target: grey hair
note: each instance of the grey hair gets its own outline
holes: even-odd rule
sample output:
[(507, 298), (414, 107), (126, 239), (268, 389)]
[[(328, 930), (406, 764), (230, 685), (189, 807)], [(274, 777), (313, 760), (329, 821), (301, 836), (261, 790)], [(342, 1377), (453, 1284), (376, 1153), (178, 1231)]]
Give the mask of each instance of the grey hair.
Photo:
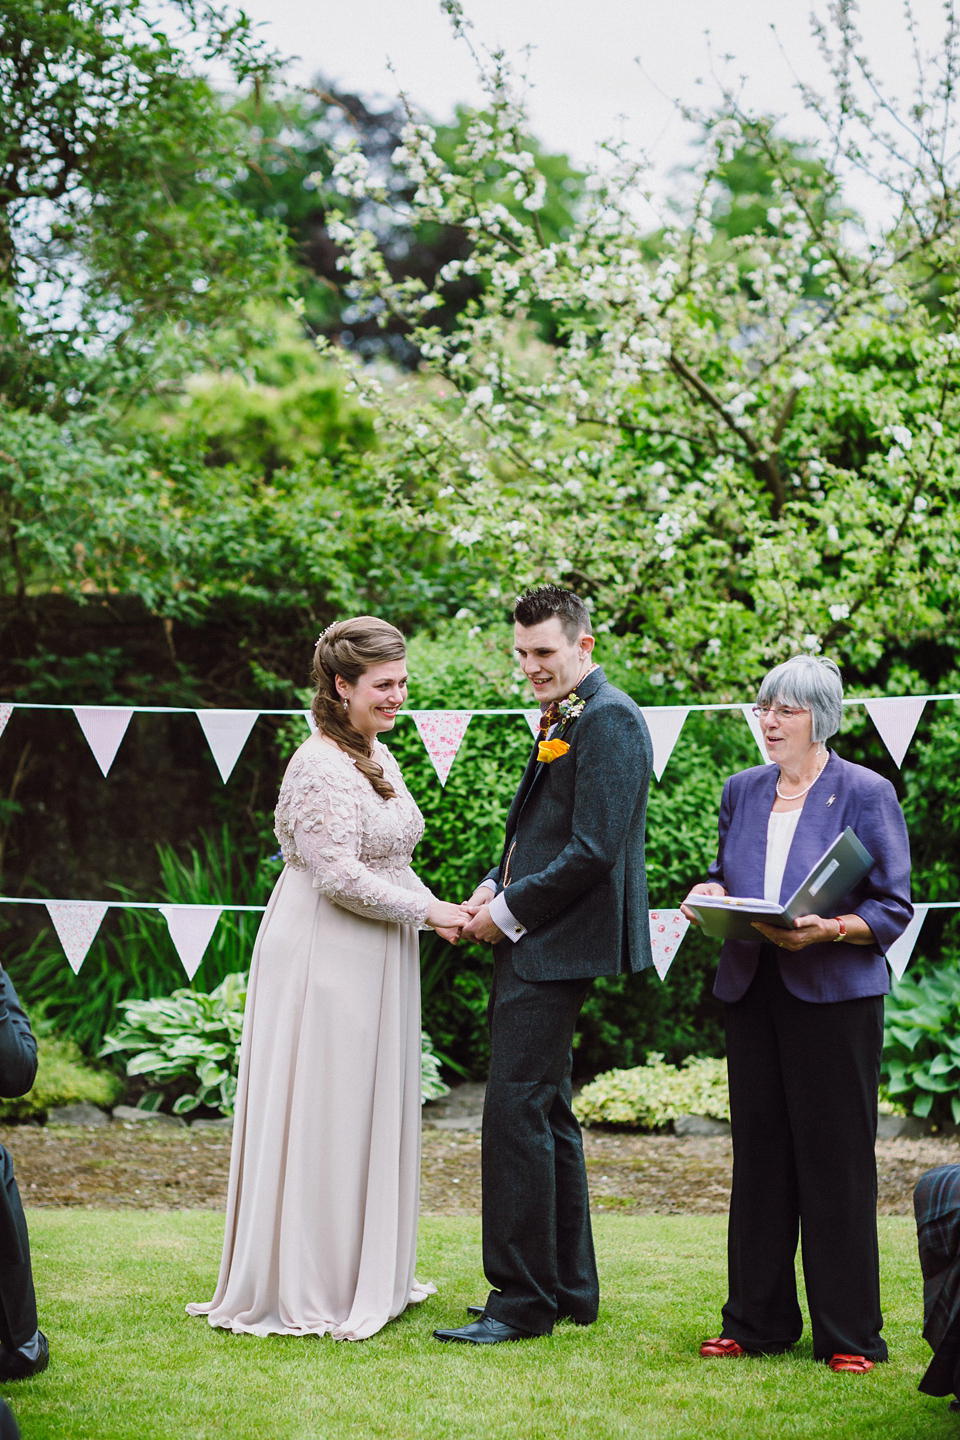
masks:
[(792, 657), (769, 671), (761, 683), (758, 694), (758, 705), (782, 704), (810, 710), (812, 722), (811, 739), (815, 742), (823, 742), (839, 730), (842, 717), (843, 686), (838, 666), (830, 659), (806, 654)]

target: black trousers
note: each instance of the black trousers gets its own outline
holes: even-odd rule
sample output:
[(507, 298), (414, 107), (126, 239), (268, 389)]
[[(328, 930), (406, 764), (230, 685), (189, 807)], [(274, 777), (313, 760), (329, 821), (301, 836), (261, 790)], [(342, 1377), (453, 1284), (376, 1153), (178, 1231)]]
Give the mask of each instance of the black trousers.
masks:
[(486, 1277), (493, 1288), (485, 1307), (492, 1317), (533, 1334), (550, 1334), (556, 1318), (568, 1316), (583, 1324), (593, 1323), (598, 1313), (599, 1288), (590, 1222), (587, 1182), (580, 1127), (571, 1109), (572, 1041), (577, 1018), (591, 983), (590, 979), (526, 982), (515, 973), (507, 941), (495, 948), (495, 973), (490, 1005), (491, 1062), (483, 1113), (482, 1165), (483, 1260)]
[(35, 1292), (30, 1261), (29, 1240), (23, 1208), (14, 1174), (12, 1156), (0, 1145), (0, 1345), (12, 1351), (27, 1343), (36, 1333), (38, 1326)]
[(800, 1001), (784, 987), (772, 947), (764, 947), (755, 978), (744, 998), (725, 1007), (734, 1164), (728, 1239), (729, 1297), (723, 1309), (723, 1334), (750, 1350), (776, 1354), (799, 1339), (803, 1326), (795, 1284), (795, 1258), (799, 1236), (815, 1358), (826, 1359), (837, 1353), (859, 1354), (876, 1361), (887, 1359), (880, 1312), (875, 1145), (878, 1089), (883, 1027), (883, 999), (879, 996), (825, 1004)]

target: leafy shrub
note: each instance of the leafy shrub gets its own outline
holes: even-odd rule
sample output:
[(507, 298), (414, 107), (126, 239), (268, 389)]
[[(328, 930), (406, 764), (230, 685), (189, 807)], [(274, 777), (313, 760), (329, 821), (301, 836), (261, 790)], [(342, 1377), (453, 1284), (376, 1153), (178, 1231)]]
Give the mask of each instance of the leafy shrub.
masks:
[(645, 1065), (625, 1070), (612, 1070), (600, 1075), (582, 1090), (574, 1103), (575, 1112), (582, 1123), (617, 1125), (640, 1129), (661, 1129), (681, 1115), (689, 1113), (730, 1120), (726, 1060), (713, 1057), (689, 1057), (678, 1067), (665, 1063), (663, 1055), (651, 1052)]
[(886, 1001), (882, 1076), (884, 1092), (890, 1100), (898, 1101), (912, 1114), (942, 1124), (951, 1120), (960, 1125), (960, 965), (955, 957), (935, 972), (895, 982)]
[(107, 1070), (95, 1070), (85, 1063), (77, 1046), (71, 1041), (50, 1035), (38, 1034), (38, 1071), (34, 1086), (26, 1096), (0, 1100), (0, 1121), (5, 1122), (44, 1118), (51, 1108), (85, 1102), (108, 1109), (119, 1100), (124, 1086), (118, 1077)]
[[(125, 1020), (115, 1034), (106, 1036), (102, 1056), (133, 1052), (125, 1067), (129, 1076), (148, 1076), (168, 1100), (172, 1096), (174, 1114), (185, 1114), (202, 1107), (217, 1109), (224, 1115), (232, 1115), (234, 1110), (247, 981), (246, 973), (229, 974), (209, 995), (184, 987), (168, 997), (124, 1002)], [(426, 1033), (422, 1032), (422, 1099), (437, 1099), (448, 1091), (439, 1074), (439, 1060)]]
[(125, 1068), (128, 1076), (149, 1076), (161, 1090), (174, 1092), (173, 1113), (184, 1114), (203, 1106), (220, 1110), (225, 1116), (233, 1114), (247, 977), (245, 973), (229, 974), (210, 994), (187, 988), (176, 990), (169, 997), (122, 1002), (125, 1019), (116, 1033), (105, 1037), (101, 1056), (134, 1051)]

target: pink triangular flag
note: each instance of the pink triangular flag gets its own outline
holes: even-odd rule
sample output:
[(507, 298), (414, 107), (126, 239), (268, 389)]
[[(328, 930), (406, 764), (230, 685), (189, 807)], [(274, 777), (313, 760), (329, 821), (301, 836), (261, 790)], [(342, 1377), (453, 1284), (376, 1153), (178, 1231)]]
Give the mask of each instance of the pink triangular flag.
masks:
[(523, 715), (535, 739), (538, 737), (541, 717), (542, 712), (538, 709), (524, 710)]
[(132, 708), (118, 707), (97, 707), (75, 706), (73, 710), (90, 747), (104, 776), (108, 775), (118, 749), (134, 712)]
[(759, 748), (763, 762), (769, 764), (774, 763), (767, 753), (763, 738), (763, 734), (758, 717), (754, 713), (754, 706), (750, 705), (741, 705), (740, 708), (747, 722)]
[(14, 705), (9, 703), (0, 704), (0, 734), (1, 736), (13, 712)]
[(867, 700), (863, 702), (875, 726), (896, 764), (899, 768), (912, 739), (926, 703), (925, 699), (912, 697), (889, 697)]
[(219, 709), (215, 710), (199, 710), (195, 712), (203, 730), (224, 783), (228, 780), (250, 733), (259, 716), (260, 711)]
[(886, 957), (891, 969), (899, 981), (902, 977), (911, 957), (929, 908), (928, 904), (917, 904), (914, 908), (914, 914), (905, 930), (887, 950)]
[(654, 965), (661, 981), (665, 979), (667, 973), (690, 923), (680, 910), (651, 910), (649, 914), (650, 934)]
[(306, 710), (302, 713), (308, 725), (311, 736), (317, 733), (317, 727), (312, 710)]
[(649, 730), (653, 746), (653, 766), (656, 777), (659, 782), (675, 746), (690, 708), (679, 706), (677, 707), (640, 707)]
[(460, 747), (471, 717), (471, 711), (411, 711), (418, 731), (442, 785), (446, 783), (451, 767)]
[(172, 940), (188, 978), (192, 980), (201, 961), (221, 915), (223, 907), (214, 905), (161, 905), (157, 907), (165, 917)]
[(73, 972), (77, 974), (97, 934), (104, 917), (109, 907), (107, 903), (87, 901), (46, 901), (45, 905)]

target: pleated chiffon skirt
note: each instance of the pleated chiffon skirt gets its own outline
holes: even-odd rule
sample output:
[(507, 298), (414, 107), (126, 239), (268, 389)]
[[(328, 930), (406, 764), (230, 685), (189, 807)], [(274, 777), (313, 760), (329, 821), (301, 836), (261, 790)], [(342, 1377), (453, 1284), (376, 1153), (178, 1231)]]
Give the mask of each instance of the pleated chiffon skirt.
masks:
[[(311, 872), (285, 866), (260, 927), (252, 961), (241, 1049), (223, 1254), (215, 1296), (209, 1303), (187, 1305), (188, 1313), (206, 1316), (212, 1326), (253, 1334), (331, 1335), (334, 1339), (365, 1339), (435, 1288), (415, 1281), (421, 1126), (419, 936), (412, 926), (361, 918), (329, 901), (312, 884)], [(403, 872), (388, 876), (395, 884), (410, 884)]]

